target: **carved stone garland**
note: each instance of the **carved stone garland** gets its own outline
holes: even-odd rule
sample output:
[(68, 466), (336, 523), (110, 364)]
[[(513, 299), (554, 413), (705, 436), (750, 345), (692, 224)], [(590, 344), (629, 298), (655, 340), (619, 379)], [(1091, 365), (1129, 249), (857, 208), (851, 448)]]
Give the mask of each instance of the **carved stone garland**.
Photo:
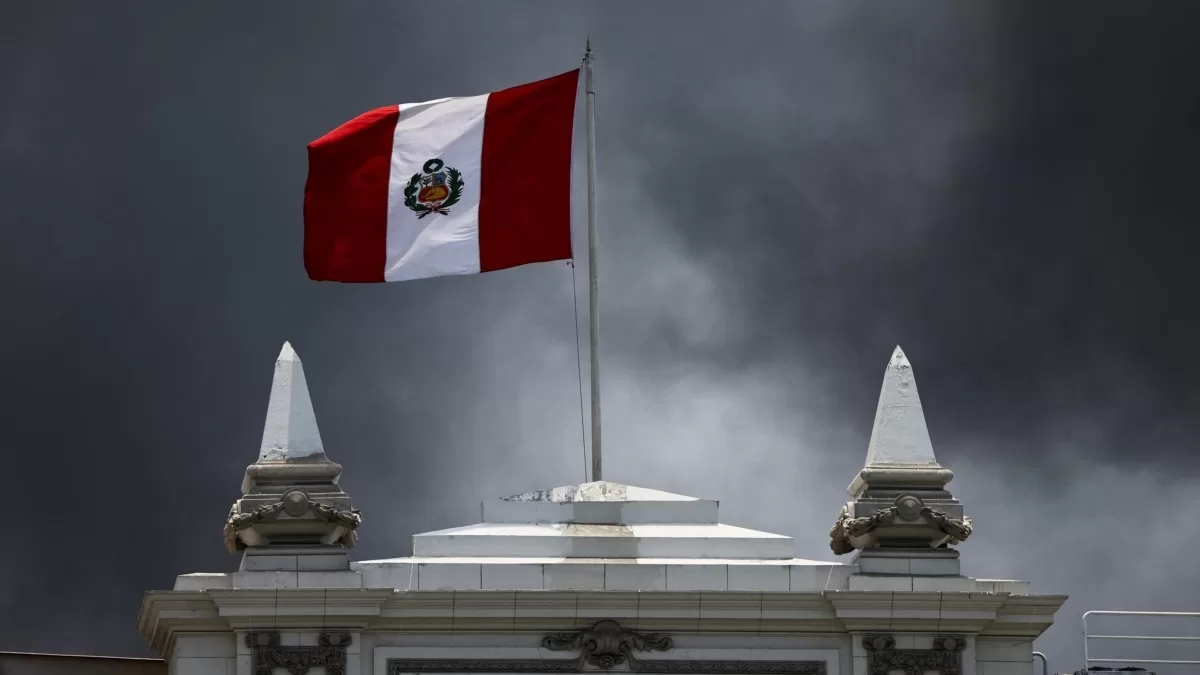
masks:
[(918, 498), (912, 495), (906, 494), (897, 498), (895, 505), (875, 512), (867, 516), (852, 518), (848, 508), (844, 506), (830, 532), (830, 548), (837, 556), (855, 551), (855, 546), (850, 542), (851, 538), (863, 536), (873, 531), (882, 525), (892, 523), (898, 518), (903, 521), (910, 521), (920, 517), (926, 518), (936, 529), (948, 538), (938, 547), (943, 548), (963, 542), (973, 533), (973, 526), (969, 518), (956, 519), (941, 511), (928, 507)]
[(962, 653), (966, 645), (965, 637), (957, 636), (939, 636), (933, 639), (933, 648), (926, 650), (903, 650), (895, 648), (895, 637), (886, 635), (865, 636), (861, 641), (868, 655), (868, 667), (871, 675), (889, 675), (892, 671), (899, 670), (908, 675), (923, 675), (931, 670), (944, 675), (962, 675)]
[(276, 668), (285, 668), (290, 675), (306, 675), (313, 667), (323, 667), (327, 675), (345, 675), (347, 662), (346, 649), (351, 642), (351, 635), (346, 632), (323, 632), (319, 634), (317, 646), (281, 647), (280, 633), (276, 631), (253, 631), (247, 633), (245, 640), (252, 653), (252, 668), (254, 675), (274, 675)]
[(235, 553), (243, 547), (238, 540), (238, 533), (258, 523), (276, 519), (282, 512), (296, 518), (311, 512), (316, 520), (345, 527), (348, 531), (342, 542), (345, 546), (352, 547), (355, 539), (354, 533), (362, 522), (361, 512), (357, 509), (341, 510), (313, 499), (303, 490), (289, 490), (278, 501), (258, 507), (252, 511), (245, 513), (238, 512), (238, 502), (232, 506), (224, 528), (224, 537), (228, 550)]

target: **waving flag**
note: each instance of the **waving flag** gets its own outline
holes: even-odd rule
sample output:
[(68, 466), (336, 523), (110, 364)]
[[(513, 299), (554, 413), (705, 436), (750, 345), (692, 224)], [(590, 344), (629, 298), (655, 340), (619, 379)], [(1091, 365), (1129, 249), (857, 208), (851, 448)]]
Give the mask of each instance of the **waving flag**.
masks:
[(309, 167), (304, 206), (304, 260), (310, 279), (340, 282), (385, 282), (493, 271), (533, 263), (571, 258), (570, 196), (573, 125), (579, 69), (558, 76), (482, 95), (384, 107), (359, 115), (308, 145)]

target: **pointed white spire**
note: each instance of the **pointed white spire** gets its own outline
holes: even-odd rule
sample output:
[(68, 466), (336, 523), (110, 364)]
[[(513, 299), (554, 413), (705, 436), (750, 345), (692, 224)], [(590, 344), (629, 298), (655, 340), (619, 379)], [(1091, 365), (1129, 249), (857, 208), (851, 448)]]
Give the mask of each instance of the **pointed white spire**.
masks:
[(260, 450), (259, 461), (294, 461), (323, 455), (324, 451), (301, 361), (289, 343), (285, 342), (275, 364), (274, 375)]
[(935, 457), (911, 365), (901, 348), (897, 345), (886, 370), (868, 449), (866, 466), (891, 465), (922, 466), (938, 466)]

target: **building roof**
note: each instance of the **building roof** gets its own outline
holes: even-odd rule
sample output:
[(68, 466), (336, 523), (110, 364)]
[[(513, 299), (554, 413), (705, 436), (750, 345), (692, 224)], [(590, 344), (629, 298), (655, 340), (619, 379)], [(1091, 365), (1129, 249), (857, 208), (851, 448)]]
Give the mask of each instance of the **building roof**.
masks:
[[(524, 493), (483, 503), (481, 523), (414, 535), (412, 556), (352, 563), (352, 568), (364, 574), (365, 584), (429, 590), (489, 587), (485, 579), (496, 579), (494, 587), (506, 588), (625, 590), (758, 590), (764, 574), (772, 577), (771, 586), (778, 590), (806, 590), (844, 564), (795, 559), (792, 537), (720, 523), (718, 502), (610, 482), (594, 482)], [(825, 575), (813, 573), (816, 567), (828, 568)], [(770, 565), (770, 572), (750, 569)]]

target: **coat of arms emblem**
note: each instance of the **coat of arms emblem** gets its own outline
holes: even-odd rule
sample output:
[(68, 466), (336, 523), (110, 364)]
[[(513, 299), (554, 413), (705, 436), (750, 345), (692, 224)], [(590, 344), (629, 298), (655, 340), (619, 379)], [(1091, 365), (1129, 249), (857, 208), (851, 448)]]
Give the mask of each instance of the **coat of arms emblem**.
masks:
[(434, 158), (425, 162), (420, 173), (414, 174), (404, 190), (404, 205), (417, 214), (419, 219), (432, 214), (449, 215), (448, 208), (458, 202), (461, 197), (464, 183), (460, 172), (452, 167), (446, 167), (442, 159)]

